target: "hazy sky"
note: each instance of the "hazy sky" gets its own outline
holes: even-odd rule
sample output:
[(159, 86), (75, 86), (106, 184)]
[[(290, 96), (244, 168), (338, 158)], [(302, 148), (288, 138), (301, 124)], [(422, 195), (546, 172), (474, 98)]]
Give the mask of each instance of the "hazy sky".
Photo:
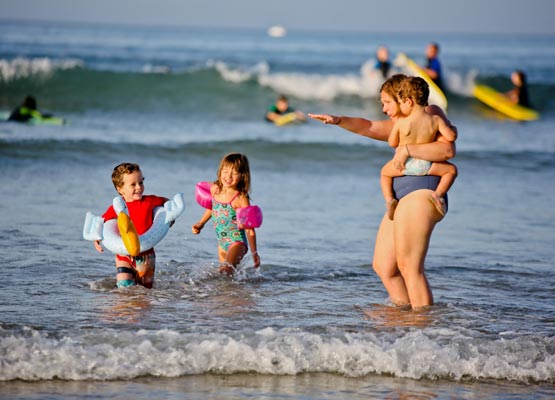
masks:
[(135, 0), (0, 0), (0, 18), (30, 20), (103, 22), (114, 23), (186, 26), (266, 28), (279, 23), (289, 29), (318, 30), (359, 30), (377, 32), (487, 32), (514, 33), (546, 33), (555, 34), (555, 0), (358, 0)]

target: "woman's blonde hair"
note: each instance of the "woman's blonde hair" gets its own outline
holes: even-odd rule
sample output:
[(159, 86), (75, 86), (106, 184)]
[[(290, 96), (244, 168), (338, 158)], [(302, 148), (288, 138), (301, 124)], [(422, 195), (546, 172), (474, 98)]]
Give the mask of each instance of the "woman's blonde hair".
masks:
[(386, 80), (382, 85), (380, 91), (386, 93), (392, 97), (396, 103), (399, 103), (398, 93), (400, 84), (408, 77), (403, 74), (395, 74)]

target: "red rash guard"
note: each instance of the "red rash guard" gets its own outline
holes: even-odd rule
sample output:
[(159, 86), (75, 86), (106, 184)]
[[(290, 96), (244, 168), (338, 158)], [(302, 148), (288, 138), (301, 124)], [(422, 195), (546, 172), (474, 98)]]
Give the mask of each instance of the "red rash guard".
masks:
[[(141, 200), (130, 202), (126, 202), (129, 213), (129, 216), (135, 227), (138, 235), (142, 235), (144, 233), (152, 226), (153, 220), (153, 212), (155, 207), (162, 206), (169, 199), (152, 195), (144, 195)], [(106, 221), (117, 218), (117, 214), (111, 205), (101, 217)]]

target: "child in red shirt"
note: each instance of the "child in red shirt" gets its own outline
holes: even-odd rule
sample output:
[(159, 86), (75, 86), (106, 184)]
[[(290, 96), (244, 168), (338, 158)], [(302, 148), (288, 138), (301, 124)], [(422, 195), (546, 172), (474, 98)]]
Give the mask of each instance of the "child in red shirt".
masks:
[[(152, 195), (143, 195), (144, 189), (144, 179), (139, 165), (130, 163), (122, 163), (115, 167), (112, 174), (112, 181), (116, 190), (122, 197), (126, 203), (130, 218), (134, 225), (138, 235), (142, 235), (153, 225), (153, 212), (156, 207), (162, 206), (169, 199)], [(115, 260), (117, 275), (117, 288), (131, 286), (138, 284), (151, 289), (154, 283), (155, 263), (155, 256), (154, 247), (136, 256), (122, 255), (116, 254)], [(117, 218), (117, 213), (111, 205), (102, 216), (105, 221)], [(104, 252), (99, 240), (93, 243), (98, 252)]]

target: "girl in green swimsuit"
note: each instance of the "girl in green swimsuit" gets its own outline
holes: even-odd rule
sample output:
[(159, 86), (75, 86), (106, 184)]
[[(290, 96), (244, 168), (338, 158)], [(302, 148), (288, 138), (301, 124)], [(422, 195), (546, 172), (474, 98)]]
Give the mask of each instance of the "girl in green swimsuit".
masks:
[(212, 185), (210, 191), (212, 198), (212, 209), (207, 209), (199, 221), (191, 227), (193, 234), (199, 234), (208, 220), (212, 217), (218, 241), (218, 253), (220, 264), (220, 272), (231, 276), (235, 268), (240, 262), (250, 247), (255, 269), (260, 265), (260, 258), (257, 252), (256, 233), (254, 229), (240, 229), (237, 224), (236, 209), (250, 206), (249, 198), (250, 184), (250, 171), (247, 157), (238, 153), (227, 154), (221, 161), (217, 174), (217, 179)]

